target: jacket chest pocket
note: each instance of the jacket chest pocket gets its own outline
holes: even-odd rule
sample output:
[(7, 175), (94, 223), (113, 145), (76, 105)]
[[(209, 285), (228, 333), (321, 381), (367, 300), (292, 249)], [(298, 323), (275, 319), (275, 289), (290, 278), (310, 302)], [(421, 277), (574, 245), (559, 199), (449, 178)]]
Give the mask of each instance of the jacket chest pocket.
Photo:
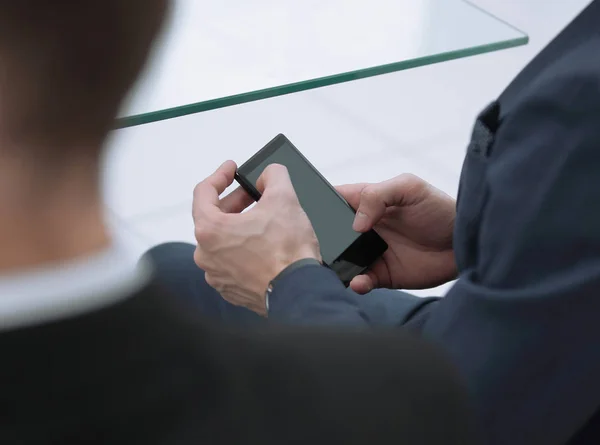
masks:
[(477, 261), (478, 241), (481, 217), (487, 199), (488, 191), (486, 183), (486, 174), (489, 161), (499, 123), (500, 107), (498, 102), (493, 102), (479, 115), (476, 121), (461, 173), (457, 204), (457, 213), (454, 236), (454, 248), (457, 264), (460, 271), (474, 267)]

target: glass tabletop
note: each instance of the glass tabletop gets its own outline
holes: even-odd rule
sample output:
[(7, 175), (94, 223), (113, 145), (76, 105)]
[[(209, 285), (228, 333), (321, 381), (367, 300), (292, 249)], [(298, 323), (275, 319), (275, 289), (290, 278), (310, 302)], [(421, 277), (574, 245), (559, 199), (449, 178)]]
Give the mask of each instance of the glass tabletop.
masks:
[(116, 125), (120, 128), (137, 125), (305, 90), (522, 45), (529, 41), (526, 34), (470, 3), (459, 0), (303, 0), (177, 0), (164, 34), (157, 44), (147, 69), (123, 107)]

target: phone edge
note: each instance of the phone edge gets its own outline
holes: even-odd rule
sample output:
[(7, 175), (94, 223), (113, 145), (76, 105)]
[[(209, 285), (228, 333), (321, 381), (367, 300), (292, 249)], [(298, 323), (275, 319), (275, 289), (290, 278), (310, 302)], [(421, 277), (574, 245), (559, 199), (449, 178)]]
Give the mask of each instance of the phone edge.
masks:
[(234, 180), (250, 195), (253, 200), (257, 202), (260, 200), (261, 196), (260, 192), (241, 174), (237, 170), (234, 176)]

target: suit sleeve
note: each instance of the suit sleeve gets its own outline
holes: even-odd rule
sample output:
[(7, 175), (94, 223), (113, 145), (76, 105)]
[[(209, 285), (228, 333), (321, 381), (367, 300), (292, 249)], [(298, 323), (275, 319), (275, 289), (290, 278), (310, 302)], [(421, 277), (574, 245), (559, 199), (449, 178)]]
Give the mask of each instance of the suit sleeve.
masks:
[(365, 326), (369, 324), (368, 314), (360, 307), (356, 294), (346, 289), (334, 272), (322, 266), (314, 265), (309, 265), (297, 269), (285, 276), (275, 287), (269, 301), (269, 319), (296, 324), (333, 324), (357, 326)]

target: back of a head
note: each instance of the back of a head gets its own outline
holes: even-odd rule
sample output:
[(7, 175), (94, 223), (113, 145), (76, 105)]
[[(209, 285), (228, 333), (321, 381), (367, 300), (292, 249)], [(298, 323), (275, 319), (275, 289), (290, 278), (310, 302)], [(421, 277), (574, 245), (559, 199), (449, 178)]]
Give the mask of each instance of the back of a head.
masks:
[(121, 102), (143, 67), (153, 40), (160, 28), (168, 5), (168, 0), (56, 0), (0, 1), (0, 150), (9, 150), (13, 147), (52, 147), (52, 153), (44, 153), (49, 157), (60, 157), (70, 147), (98, 147), (110, 129)]

